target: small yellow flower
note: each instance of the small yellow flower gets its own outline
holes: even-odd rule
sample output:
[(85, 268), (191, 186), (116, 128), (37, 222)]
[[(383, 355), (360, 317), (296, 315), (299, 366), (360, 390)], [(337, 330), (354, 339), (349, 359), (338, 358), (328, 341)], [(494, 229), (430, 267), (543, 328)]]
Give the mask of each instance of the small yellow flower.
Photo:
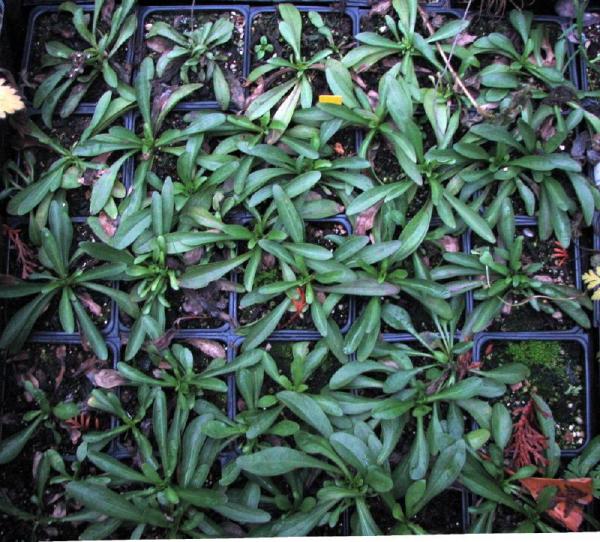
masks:
[[(587, 290), (593, 290), (600, 286), (600, 267), (596, 267), (595, 271), (594, 269), (587, 272), (582, 275), (582, 279), (586, 286)], [(595, 301), (600, 301), (600, 288), (592, 293), (591, 299)]]
[(4, 119), (8, 115), (12, 114), (25, 108), (25, 105), (21, 98), (13, 87), (9, 86), (5, 80), (0, 78), (0, 119)]

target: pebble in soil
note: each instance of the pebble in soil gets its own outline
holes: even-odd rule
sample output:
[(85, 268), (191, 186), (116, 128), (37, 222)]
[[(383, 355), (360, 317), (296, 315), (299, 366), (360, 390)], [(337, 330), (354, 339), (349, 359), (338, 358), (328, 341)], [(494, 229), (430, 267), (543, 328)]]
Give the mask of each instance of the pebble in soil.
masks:
[[(553, 257), (553, 252), (557, 247), (552, 240), (542, 240), (538, 238), (535, 226), (517, 229), (517, 235), (523, 235), (524, 239), (522, 262), (524, 266), (530, 263), (543, 263), (543, 267), (534, 275), (543, 277), (555, 284), (575, 287), (575, 273), (573, 244), (568, 250), (569, 257), (564, 263)], [(564, 330), (572, 328), (577, 325), (573, 320), (552, 305), (551, 313), (535, 310), (528, 302), (526, 304), (508, 307), (494, 320), (488, 329), (492, 331), (537, 331)], [(525, 298), (519, 295), (512, 298), (505, 296), (506, 301), (510, 300), (513, 304), (522, 302)], [(540, 304), (549, 307), (551, 306), (547, 299), (537, 299)], [(481, 243), (476, 237), (473, 244), (475, 250)]]
[(526, 404), (529, 400), (531, 392), (539, 394), (549, 405), (556, 423), (556, 438), (560, 449), (575, 449), (582, 446), (586, 438), (585, 415), (585, 362), (584, 353), (579, 343), (566, 341), (495, 341), (486, 343), (481, 356), (482, 370), (488, 370), (509, 363), (522, 363), (530, 368), (530, 377), (520, 385), (512, 386), (509, 392), (504, 398), (505, 404), (511, 411)]
[[(348, 232), (346, 226), (339, 222), (308, 222), (306, 226), (306, 242), (322, 246), (330, 250), (334, 250), (336, 246), (331, 240), (327, 239), (328, 235), (346, 236)], [(284, 295), (277, 296), (265, 303), (253, 305), (248, 307), (240, 307), (239, 302), (244, 298), (243, 294), (238, 296), (237, 320), (241, 326), (256, 321), (273, 309), (283, 301)], [(301, 311), (292, 305), (287, 313), (283, 316), (276, 329), (295, 329), (306, 330), (315, 329), (310, 313), (310, 308), (307, 304)], [(279, 269), (276, 265), (276, 259), (269, 257), (264, 257), (255, 279), (254, 290), (265, 284), (269, 284), (276, 281), (282, 280)], [(343, 297), (335, 306), (330, 315), (341, 328), (347, 324), (349, 316), (349, 301), (347, 297)], [(322, 297), (321, 302), (326, 298)]]

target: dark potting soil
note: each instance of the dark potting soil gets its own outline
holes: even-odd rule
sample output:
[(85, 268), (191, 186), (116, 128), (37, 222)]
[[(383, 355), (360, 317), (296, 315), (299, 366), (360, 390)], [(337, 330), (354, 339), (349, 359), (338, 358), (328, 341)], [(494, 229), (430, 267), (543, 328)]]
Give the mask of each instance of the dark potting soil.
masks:
[[(232, 39), (228, 42), (210, 51), (219, 57), (218, 63), (229, 84), (232, 96), (237, 95), (243, 99), (243, 92), (242, 87), (244, 46), (245, 16), (240, 12), (234, 10), (230, 11), (194, 11), (190, 9), (170, 12), (161, 11), (150, 13), (145, 20), (144, 28), (145, 32), (149, 31), (154, 23), (161, 21), (170, 25), (177, 31), (182, 34), (198, 28), (205, 23), (214, 22), (221, 18), (227, 19), (234, 24)], [(188, 73), (190, 83), (203, 83), (202, 88), (186, 98), (186, 101), (216, 101), (212, 80), (204, 81), (198, 72), (190, 69)], [(184, 84), (180, 76), (179, 66), (190, 57), (184, 56), (181, 62), (173, 64), (174, 68), (168, 70), (160, 81), (166, 84), (176, 86)], [(148, 40), (144, 41), (145, 47), (142, 55), (148, 55), (157, 60), (162, 54), (166, 54), (171, 44), (168, 40), (161, 38), (152, 38), (159, 48), (164, 48), (164, 52), (159, 52), (148, 46)], [(206, 66), (206, 59), (202, 59), (199, 64), (202, 73)]]
[(464, 532), (462, 512), (462, 493), (457, 490), (447, 490), (442, 493), (430, 501), (427, 507), (416, 515), (412, 520), (419, 525), (430, 534), (460, 534)]
[[(29, 81), (37, 87), (51, 71), (42, 68), (43, 58), (46, 54), (46, 43), (53, 41), (57, 41), (66, 45), (76, 51), (84, 51), (91, 46), (81, 38), (72, 23), (72, 16), (68, 13), (51, 12), (42, 14), (35, 19), (34, 30), (27, 74)], [(131, 40), (122, 46), (112, 58), (111, 64), (122, 81), (130, 83), (132, 67), (127, 61), (128, 51), (132, 44)], [(100, 74), (84, 96), (82, 101), (91, 102), (97, 101), (109, 88)], [(106, 22), (100, 17), (98, 21), (98, 31), (103, 35), (110, 32), (110, 21)], [(89, 74), (90, 68), (84, 70), (83, 76)], [(86, 16), (91, 18), (92, 14), (88, 12)], [(68, 96), (69, 92), (67, 92), (61, 102)], [(31, 98), (34, 92), (29, 92)]]
[[(94, 291), (76, 287), (75, 293), (79, 295), (79, 300), (98, 329), (102, 330), (106, 328), (110, 322), (112, 313), (112, 302), (109, 297)], [(56, 294), (53, 298), (34, 326), (33, 331), (63, 331), (59, 316), (60, 294)], [(98, 241), (87, 224), (75, 223), (71, 250), (71, 255), (82, 241)], [(4, 307), (8, 318), (12, 317), (21, 307), (33, 297), (4, 300), (0, 305)], [(21, 263), (16, 256), (15, 249), (11, 246), (8, 259), (9, 265), (8, 269), (10, 276), (21, 277), (22, 268)], [(83, 256), (78, 259), (78, 269), (85, 270), (91, 268), (99, 262), (88, 256)], [(29, 240), (27, 229), (23, 225), (20, 229), (20, 237), (27, 246), (36, 253), (35, 262), (38, 271), (37, 250)], [(109, 287), (110, 282), (102, 281), (96, 281)], [(85, 300), (90, 301), (87, 307)]]
[[(287, 59), (291, 58), (292, 52), (291, 47), (281, 37), (278, 26), (280, 20), (278, 12), (258, 13), (252, 20), (250, 39), (251, 70), (262, 64), (272, 56)], [(334, 41), (340, 53), (333, 52), (332, 58), (339, 58), (351, 45), (353, 38), (353, 27), (352, 20), (348, 15), (337, 12), (320, 13), (324, 22), (332, 32)], [(303, 26), (301, 37), (301, 53), (306, 60), (310, 59), (313, 55), (329, 47), (327, 40), (312, 24), (306, 12), (301, 12)], [(330, 94), (323, 69), (312, 68), (308, 73), (315, 100), (320, 94)], [(259, 43), (262, 36), (266, 36), (274, 49), (273, 53), (267, 53), (263, 59), (259, 60), (254, 47)], [(290, 73), (283, 73), (275, 78), (265, 91), (289, 79)], [(278, 70), (274, 70), (265, 76), (266, 81)]]
[[(541, 263), (545, 265), (534, 275), (543, 277), (555, 284), (562, 285), (575, 286), (574, 252), (572, 246), (568, 249), (569, 259), (563, 264), (557, 259), (553, 257), (553, 252), (558, 246), (552, 241), (543, 241), (538, 238), (535, 226), (521, 228), (517, 228), (517, 235), (524, 235), (524, 240), (522, 261), (524, 265), (531, 263)], [(507, 314), (502, 313), (492, 323), (488, 329), (492, 331), (541, 331), (570, 329), (576, 325), (574, 321), (557, 309), (550, 314), (542, 311), (537, 311), (528, 303), (517, 306), (513, 306)], [(521, 296), (511, 300), (512, 304), (521, 302), (525, 299)], [(548, 299), (538, 299), (539, 304), (548, 306)], [(475, 246), (479, 243), (475, 241)]]
[[(309, 222), (305, 224), (306, 242), (316, 244), (334, 251), (336, 245), (325, 237), (332, 235), (344, 236), (348, 234), (346, 227), (338, 222)], [(285, 297), (284, 295), (277, 296), (265, 303), (258, 304), (243, 308), (239, 307), (239, 301), (243, 299), (243, 295), (238, 296), (237, 319), (240, 326), (259, 320), (283, 301)], [(314, 329), (314, 324), (311, 317), (309, 304), (302, 312), (298, 312), (292, 304), (291, 307), (278, 324), (276, 330), (290, 329), (295, 330), (307, 330)], [(265, 266), (265, 258), (260, 266), (255, 280), (254, 289), (277, 280), (281, 280), (279, 268), (274, 267), (275, 261), (270, 267)], [(349, 302), (348, 298), (342, 298), (335, 306), (330, 316), (342, 328), (348, 322), (349, 314)]]
[(73, 455), (85, 432), (110, 428), (110, 416), (102, 413), (87, 413), (86, 401), (93, 388), (92, 381), (97, 370), (111, 368), (112, 361), (100, 361), (91, 353), (78, 344), (55, 344), (29, 343), (20, 353), (7, 358), (6, 376), (4, 386), (3, 438), (22, 429), (27, 425), (21, 420), (25, 412), (39, 409), (37, 403), (30, 398), (23, 386), (23, 380), (30, 380), (34, 386), (44, 391), (51, 407), (61, 402), (72, 402), (78, 404), (82, 414), (69, 425), (51, 416), (56, 431), (56, 435), (42, 424), (26, 448), (32, 453), (53, 448), (57, 449), (62, 455)]
[[(35, 494), (35, 482), (33, 476), (34, 467), (41, 453), (37, 452), (27, 445), (17, 458), (0, 470), (0, 492), (17, 508), (28, 513), (37, 513), (37, 506), (31, 503), (31, 499)], [(21, 520), (16, 517), (6, 515), (0, 512), (0, 540), (16, 542), (30, 542), (34, 540), (76, 540), (82, 530), (73, 523), (56, 523), (46, 526), (41, 526), (30, 520)], [(68, 508), (59, 485), (54, 486), (50, 485), (43, 494), (42, 514), (47, 516), (54, 514), (58, 517)]]
[(214, 282), (204, 288), (193, 290), (187, 289), (169, 290), (167, 298), (171, 306), (167, 311), (167, 326), (182, 329), (214, 329), (219, 328), (230, 321), (229, 310), (229, 303), (230, 293), (219, 288), (219, 282)]
[(600, 67), (596, 62), (594, 66), (598, 69), (594, 69), (594, 67), (590, 66), (590, 62), (597, 58), (600, 53), (600, 23), (587, 26), (584, 29), (586, 41), (588, 61), (586, 65), (586, 72), (588, 84), (588, 90), (599, 90), (600, 72), (597, 71)]
[[(44, 132), (57, 141), (67, 149), (72, 148), (74, 144), (78, 142), (82, 134), (89, 124), (92, 117), (88, 115), (73, 114), (68, 119), (62, 119), (58, 117), (53, 118), (52, 128), (43, 127)], [(89, 216), (89, 212), (91, 193), (94, 182), (98, 177), (99, 170), (89, 168), (80, 180), (81, 188), (65, 190), (70, 215), (82, 217)], [(47, 171), (60, 156), (47, 147), (34, 147), (34, 155), (36, 160), (35, 169), (37, 175)], [(118, 156), (100, 155), (99, 157), (91, 159), (91, 162), (112, 164)], [(119, 172), (116, 182), (123, 182), (122, 172)]]
[(504, 400), (507, 407), (512, 411), (516, 408), (524, 405), (529, 401), (530, 393), (536, 392), (548, 403), (556, 423), (556, 440), (561, 449), (575, 449), (580, 447), (586, 439), (585, 419), (585, 357), (582, 349), (577, 342), (561, 341), (493, 341), (486, 344), (480, 357), (484, 371), (509, 363), (522, 363), (528, 366), (531, 372), (529, 379), (521, 385), (512, 386)]

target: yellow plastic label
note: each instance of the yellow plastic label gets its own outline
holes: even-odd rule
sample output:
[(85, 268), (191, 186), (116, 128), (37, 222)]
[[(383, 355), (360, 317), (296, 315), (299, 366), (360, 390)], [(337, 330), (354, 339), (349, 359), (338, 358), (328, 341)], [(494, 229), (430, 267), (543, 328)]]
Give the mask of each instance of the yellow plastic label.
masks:
[(337, 95), (320, 95), (319, 98), (319, 103), (331, 104), (342, 105), (343, 101), (341, 96)]

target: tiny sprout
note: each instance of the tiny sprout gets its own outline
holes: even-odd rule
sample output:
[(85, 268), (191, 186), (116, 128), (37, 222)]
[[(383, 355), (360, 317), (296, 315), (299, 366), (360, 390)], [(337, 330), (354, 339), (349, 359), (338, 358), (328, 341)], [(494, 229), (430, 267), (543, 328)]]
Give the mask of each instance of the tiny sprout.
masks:
[(258, 59), (261, 60), (265, 57), (267, 53), (272, 53), (274, 49), (273, 45), (269, 42), (267, 36), (261, 36), (259, 42), (254, 46), (254, 50)]

